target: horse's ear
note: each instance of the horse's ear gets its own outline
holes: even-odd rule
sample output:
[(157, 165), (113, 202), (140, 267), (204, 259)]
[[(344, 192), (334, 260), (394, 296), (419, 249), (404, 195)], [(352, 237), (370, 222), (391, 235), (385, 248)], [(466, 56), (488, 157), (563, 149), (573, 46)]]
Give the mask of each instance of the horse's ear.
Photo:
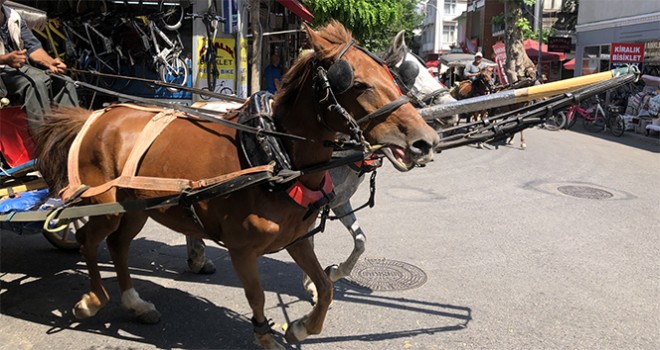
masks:
[(304, 28), (307, 33), (309, 39), (315, 52), (319, 53), (328, 51), (332, 48), (332, 44), (326, 40), (322, 37), (315, 31), (306, 24), (304, 24)]
[(392, 44), (394, 51), (395, 51), (400, 48), (400, 47), (405, 46), (405, 30), (400, 30), (402, 31), (398, 32), (394, 38), (393, 42), (393, 46)]

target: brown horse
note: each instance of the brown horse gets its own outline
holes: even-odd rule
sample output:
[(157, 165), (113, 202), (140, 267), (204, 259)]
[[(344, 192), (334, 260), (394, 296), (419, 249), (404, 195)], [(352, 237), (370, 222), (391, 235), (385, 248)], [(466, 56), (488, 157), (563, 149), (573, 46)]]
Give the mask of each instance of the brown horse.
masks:
[[(140, 231), (149, 217), (166, 226), (192, 237), (220, 242), (226, 247), (253, 313), (252, 321), (257, 342), (266, 349), (283, 348), (272, 336), (264, 310), (265, 299), (257, 268), (257, 257), (285, 248), (293, 259), (313, 281), (318, 291), (318, 301), (308, 314), (290, 324), (285, 334), (286, 341), (299, 341), (310, 335), (320, 333), (332, 298), (331, 282), (319, 263), (308, 239), (299, 240), (315, 222), (319, 210), (306, 208), (294, 202), (286, 191), (272, 191), (265, 185), (247, 187), (227, 195), (193, 203), (194, 220), (189, 208), (178, 206), (92, 217), (77, 235), (89, 271), (91, 288), (74, 307), (74, 314), (78, 319), (93, 316), (109, 302), (109, 296), (102, 284), (97, 261), (97, 246), (105, 239), (117, 272), (123, 308), (134, 312), (140, 321), (154, 323), (159, 321), (160, 315), (152, 303), (142, 300), (134, 288), (128, 269), (128, 252), (131, 241)], [(305, 28), (315, 53), (301, 57), (284, 76), (282, 89), (276, 94), (273, 106), (273, 117), (278, 131), (305, 137), (303, 141), (292, 138), (282, 139), (293, 169), (303, 169), (328, 162), (333, 152), (326, 141), (334, 140), (337, 132), (360, 135), (362, 144), (383, 145), (389, 159), (411, 167), (429, 162), (433, 157), (433, 145), (438, 142), (438, 134), (427, 125), (412, 105), (402, 99), (389, 71), (373, 56), (354, 44), (350, 34), (343, 26), (334, 21), (317, 31)], [(82, 129), (91, 112), (80, 109), (63, 109), (48, 118), (39, 137), (39, 148), (40, 170), (52, 191), (58, 191), (67, 184), (67, 148), (80, 142), (77, 165), (81, 182), (90, 186), (100, 186), (118, 177), (128, 165), (127, 160), (142, 130), (157, 113), (149, 110), (118, 106), (107, 110)], [(140, 158), (135, 170), (136, 176), (199, 180), (237, 172), (248, 166), (238, 142), (236, 129), (221, 124), (178, 116), (165, 128)], [(109, 203), (173, 194), (167, 191), (111, 187), (108, 191), (84, 198), (83, 203)], [(314, 190), (325, 187), (324, 172), (310, 172), (297, 178), (301, 186)], [(350, 129), (350, 125), (359, 125), (360, 134)], [(73, 141), (78, 133), (85, 136)], [(225, 119), (237, 118), (228, 114)]]
[[(458, 86), (453, 88), (450, 92), (451, 96), (458, 100), (470, 98), (485, 95), (491, 93), (492, 87), (493, 71), (488, 67), (483, 67), (474, 80), (463, 80)], [(468, 116), (468, 122), (481, 120), (487, 116), (487, 110), (474, 112)]]

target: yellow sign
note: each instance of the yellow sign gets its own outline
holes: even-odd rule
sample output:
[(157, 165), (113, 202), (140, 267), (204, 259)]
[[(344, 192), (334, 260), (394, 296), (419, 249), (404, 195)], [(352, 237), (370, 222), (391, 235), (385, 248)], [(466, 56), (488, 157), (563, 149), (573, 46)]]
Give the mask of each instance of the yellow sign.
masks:
[[(213, 46), (217, 54), (215, 62), (219, 72), (218, 79), (227, 80), (235, 80), (236, 76), (235, 67), (236, 60), (235, 43), (235, 38), (215, 38)], [(204, 61), (205, 54), (207, 49), (207, 37), (200, 37), (198, 40), (198, 49), (199, 47), (198, 57), (200, 58), (198, 62), (199, 74), (198, 78), (207, 78), (206, 69), (207, 62)]]

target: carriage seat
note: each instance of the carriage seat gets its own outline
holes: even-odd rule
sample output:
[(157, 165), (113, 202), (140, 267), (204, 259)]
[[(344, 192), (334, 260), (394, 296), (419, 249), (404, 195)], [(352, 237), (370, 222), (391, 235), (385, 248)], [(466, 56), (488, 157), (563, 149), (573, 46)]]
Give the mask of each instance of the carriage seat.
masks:
[(8, 165), (14, 167), (21, 165), (35, 158), (36, 152), (36, 144), (28, 128), (27, 117), (20, 105), (16, 106), (10, 105), (8, 106), (0, 107), (0, 152)]

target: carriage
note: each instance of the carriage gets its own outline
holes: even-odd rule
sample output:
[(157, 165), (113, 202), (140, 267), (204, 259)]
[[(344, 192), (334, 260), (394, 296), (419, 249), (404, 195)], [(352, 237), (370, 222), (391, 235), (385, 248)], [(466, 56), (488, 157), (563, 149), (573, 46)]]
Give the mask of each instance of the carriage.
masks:
[[(294, 342), (320, 332), (332, 298), (331, 279), (321, 267), (307, 238), (322, 230), (333, 192), (328, 170), (368, 159), (386, 159), (402, 172), (428, 163), (436, 152), (468, 144), (503, 139), (518, 131), (544, 122), (553, 111), (612, 87), (636, 79), (636, 74), (612, 74), (602, 82), (590, 81), (587, 86), (509, 114), (483, 120), (466, 130), (442, 138), (423, 118), (458, 113), (459, 108), (442, 109), (443, 104), (416, 110), (410, 102), (414, 98), (402, 94), (400, 80), (396, 85), (385, 63), (356, 44), (340, 24), (334, 22), (318, 31), (306, 29), (315, 52), (298, 60), (284, 79), (284, 89), (271, 105), (268, 95), (256, 94), (240, 108), (217, 117), (217, 113), (205, 109), (185, 106), (120, 104), (93, 113), (82, 109), (62, 109), (51, 117), (41, 138), (42, 145), (37, 165), (51, 192), (62, 193), (63, 204), (45, 214), (32, 211), (1, 218), (6, 221), (28, 221), (42, 215), (41, 219), (60, 228), (68, 226), (73, 218), (90, 217), (78, 238), (91, 278), (90, 289), (74, 307), (74, 315), (81, 319), (93, 316), (109, 302), (109, 296), (102, 284), (96, 260), (96, 248), (105, 238), (117, 271), (122, 305), (144, 323), (156, 323), (161, 317), (153, 304), (142, 300), (132, 284), (127, 265), (128, 245), (150, 216), (159, 222), (195, 238), (210, 239), (226, 247), (253, 311), (252, 325), (257, 342), (264, 348), (277, 349), (282, 347), (273, 337), (263, 309), (264, 303), (256, 265), (257, 256), (285, 249), (314, 283), (317, 293), (316, 302), (311, 312), (290, 324), (284, 335), (287, 341)], [(496, 97), (489, 100), (504, 104), (553, 95), (547, 88), (508, 92), (505, 98)], [(483, 108), (484, 100), (479, 100), (461, 104), (461, 108)], [(332, 158), (334, 146), (345, 149), (342, 157)], [(187, 135), (188, 143), (175, 142), (179, 135)], [(320, 214), (322, 223), (310, 231)], [(191, 153), (196, 156), (195, 162), (189, 162)], [(349, 136), (336, 138), (338, 132)], [(134, 98), (139, 102), (155, 102)]]

